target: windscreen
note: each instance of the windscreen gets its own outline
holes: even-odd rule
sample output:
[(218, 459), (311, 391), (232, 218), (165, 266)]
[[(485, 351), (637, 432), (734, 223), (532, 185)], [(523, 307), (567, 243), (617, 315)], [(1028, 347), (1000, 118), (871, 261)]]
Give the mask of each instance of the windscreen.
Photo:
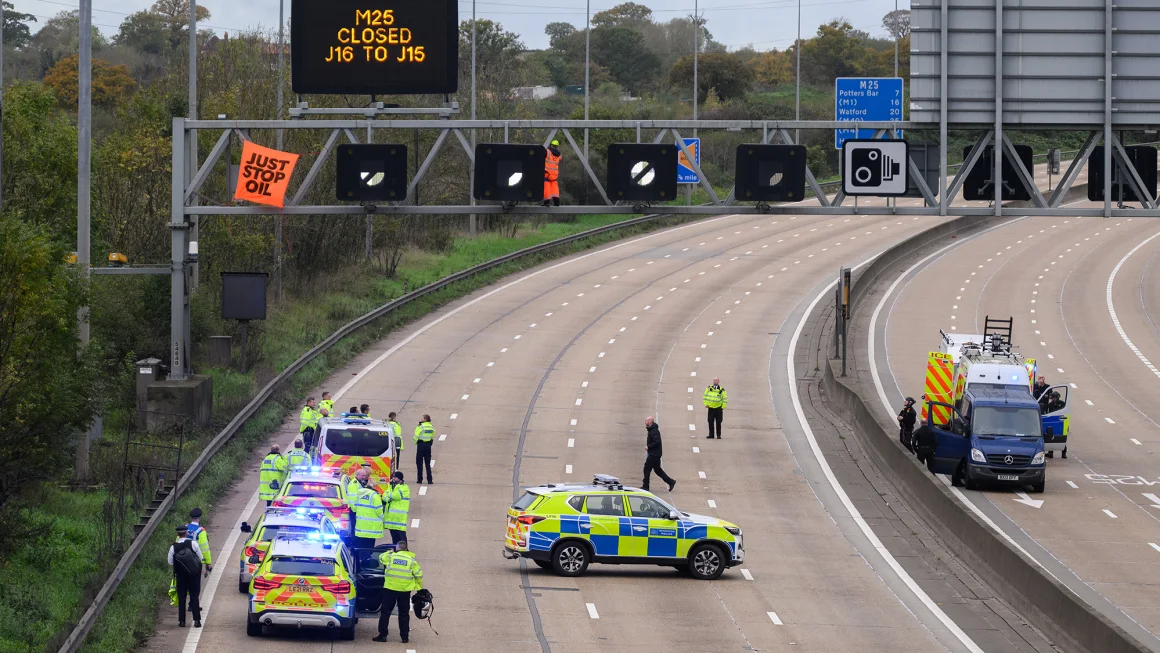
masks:
[(367, 456), (376, 457), (388, 454), (392, 443), (392, 438), (389, 431), (379, 431), (357, 428), (348, 429), (330, 429), (326, 431), (324, 445), (332, 454), (343, 456)]
[(972, 421), (972, 432), (977, 435), (1023, 437), (1038, 437), (1042, 435), (1038, 409), (1033, 408), (999, 407), (975, 407)]
[(517, 510), (527, 510), (534, 502), (537, 499), (538, 495), (526, 491), (511, 507)]
[(271, 561), (270, 568), (270, 573), (298, 576), (334, 576), (334, 561), (311, 558), (276, 558)]
[(328, 498), (340, 498), (338, 485), (325, 483), (319, 483), (299, 482), (290, 484), (286, 491), (286, 496), (297, 497)]
[(312, 532), (317, 532), (317, 528), (312, 528), (300, 526), (276, 526), (270, 525), (264, 527), (259, 539), (265, 542), (273, 541), (279, 534), (308, 534)]

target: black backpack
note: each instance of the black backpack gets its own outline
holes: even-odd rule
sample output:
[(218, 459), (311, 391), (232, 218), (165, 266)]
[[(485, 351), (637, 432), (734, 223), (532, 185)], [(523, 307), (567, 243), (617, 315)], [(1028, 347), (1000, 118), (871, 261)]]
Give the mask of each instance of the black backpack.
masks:
[(174, 570), (176, 574), (181, 574), (187, 576), (195, 576), (201, 573), (201, 561), (193, 550), (193, 544), (191, 540), (184, 541), (174, 544)]

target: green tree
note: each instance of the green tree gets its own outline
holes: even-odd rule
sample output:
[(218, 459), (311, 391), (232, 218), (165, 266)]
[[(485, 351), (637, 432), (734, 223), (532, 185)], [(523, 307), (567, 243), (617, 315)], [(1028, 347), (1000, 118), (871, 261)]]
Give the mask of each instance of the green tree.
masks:
[(609, 71), (614, 80), (630, 91), (638, 94), (660, 76), (660, 60), (645, 44), (643, 35), (639, 32), (625, 27), (603, 27), (592, 30), (591, 58)]
[(3, 174), (4, 199), (6, 207), (20, 207), (23, 220), (32, 225), (44, 225), (54, 237), (64, 242), (75, 242), (76, 218), (76, 173), (77, 169), (76, 130), (71, 121), (58, 107), (53, 92), (41, 83), (17, 82), (5, 89), (3, 125), (5, 144)]
[[(95, 348), (78, 355), (76, 315), (85, 302), (86, 290), (73, 269), (65, 263), (66, 247), (54, 242), (48, 231), (9, 212), (0, 215), (0, 414), (4, 414), (5, 426), (0, 431), (0, 445), (7, 454), (0, 456), (0, 517), (9, 517), (20, 491), (37, 481), (68, 478), (61, 468), (68, 465), (76, 436), (86, 432), (99, 397)], [(6, 537), (14, 535), (3, 528)]]
[(30, 43), (32, 37), (28, 23), (38, 21), (34, 15), (16, 12), (13, 3), (4, 0), (2, 4), (4, 13), (3, 28), (3, 40), (5, 46), (20, 50)]
[[(93, 105), (108, 107), (123, 98), (135, 88), (136, 84), (125, 65), (113, 65), (104, 60), (94, 59), (92, 63), (91, 96)], [(53, 89), (62, 106), (75, 108), (78, 102), (79, 76), (79, 55), (73, 55), (59, 60), (45, 77), (45, 84)]]
[(638, 30), (652, 22), (652, 9), (646, 6), (632, 2), (628, 2), (615, 6), (610, 9), (596, 13), (592, 18), (592, 25), (597, 28), (602, 27), (610, 28), (621, 27)]
[(147, 54), (159, 54), (171, 47), (169, 27), (162, 16), (151, 11), (139, 11), (128, 16), (121, 24), (118, 32), (114, 39), (116, 45), (128, 47)]
[(561, 39), (566, 38), (577, 32), (576, 28), (572, 24), (565, 22), (549, 22), (544, 29), (545, 33), (549, 38), (550, 47), (555, 48)]
[[(176, 49), (188, 41), (189, 36), (188, 29), (189, 25), (190, 7), (189, 0), (157, 0), (151, 7), (150, 12), (159, 17), (163, 22), (167, 30), (171, 49)], [(211, 16), (210, 11), (198, 2), (197, 7), (197, 22), (206, 21)]]
[(883, 17), (882, 22), (883, 26), (893, 39), (897, 40), (905, 38), (910, 35), (911, 27), (911, 14), (910, 10), (897, 10), (888, 13)]
[[(30, 45), (39, 55), (39, 78), (43, 77), (61, 58), (79, 53), (79, 11), (63, 11), (48, 20), (34, 36)], [(95, 24), (92, 28), (92, 47), (94, 53), (102, 50), (109, 45)]]
[(877, 60), (868, 47), (868, 35), (864, 32), (854, 29), (850, 23), (840, 19), (823, 25), (818, 28), (816, 37), (802, 43), (802, 58), (801, 62), (803, 82), (818, 85), (831, 85), (836, 77), (856, 76), (877, 72)]
[[(735, 55), (720, 53), (705, 53), (698, 57), (697, 83), (699, 100), (704, 101), (707, 97), (710, 89), (714, 89), (719, 99), (726, 102), (732, 99), (744, 96), (749, 90), (754, 80), (754, 71)], [(693, 57), (688, 55), (679, 59), (669, 71), (669, 81), (672, 86), (683, 89), (687, 89), (693, 86)]]

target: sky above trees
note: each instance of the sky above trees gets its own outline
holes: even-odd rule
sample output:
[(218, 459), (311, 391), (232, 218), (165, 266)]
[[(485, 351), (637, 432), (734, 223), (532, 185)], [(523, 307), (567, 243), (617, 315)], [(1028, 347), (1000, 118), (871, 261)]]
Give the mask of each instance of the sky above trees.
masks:
[[(750, 45), (757, 50), (784, 49), (793, 44), (797, 31), (797, 0), (700, 0), (700, 10), (716, 40), (733, 50)], [(478, 0), (476, 6), (477, 17), (502, 23), (505, 29), (519, 34), (527, 47), (534, 49), (546, 48), (549, 40), (543, 29), (550, 22), (562, 21), (583, 28), (586, 13), (580, 0)], [(875, 36), (885, 36), (880, 17), (894, 9), (895, 0), (802, 0), (802, 36), (809, 37), (817, 26), (839, 16), (845, 17), (854, 27)], [(210, 10), (212, 17), (202, 28), (210, 28), (219, 34), (258, 27), (277, 29), (279, 0), (204, 0), (200, 3)], [(154, 0), (93, 0), (93, 23), (107, 38), (113, 35), (127, 15), (150, 7)], [(77, 7), (77, 0), (11, 0), (16, 10), (39, 18), (33, 32), (49, 18), (64, 10)], [(692, 14), (693, 0), (652, 0), (640, 3), (653, 8), (655, 20), (662, 21)], [(592, 0), (592, 14), (620, 3), (616, 0)], [(472, 6), (470, 0), (460, 0), (460, 20), (470, 19)], [(909, 0), (901, 0), (898, 6), (903, 9), (909, 8)], [(287, 16), (290, 12), (290, 0), (285, 0)]]

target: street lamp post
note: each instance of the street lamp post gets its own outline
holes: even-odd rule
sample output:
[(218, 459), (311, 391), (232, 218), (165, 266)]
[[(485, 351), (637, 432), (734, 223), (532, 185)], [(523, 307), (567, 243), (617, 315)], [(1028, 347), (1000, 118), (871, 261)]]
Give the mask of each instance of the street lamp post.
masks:
[[(797, 39), (795, 43), (796, 62), (795, 83), (795, 120), (800, 121), (800, 93), (801, 71), (801, 0), (798, 0), (797, 23)], [(795, 144), (800, 144), (800, 130), (795, 129)]]

